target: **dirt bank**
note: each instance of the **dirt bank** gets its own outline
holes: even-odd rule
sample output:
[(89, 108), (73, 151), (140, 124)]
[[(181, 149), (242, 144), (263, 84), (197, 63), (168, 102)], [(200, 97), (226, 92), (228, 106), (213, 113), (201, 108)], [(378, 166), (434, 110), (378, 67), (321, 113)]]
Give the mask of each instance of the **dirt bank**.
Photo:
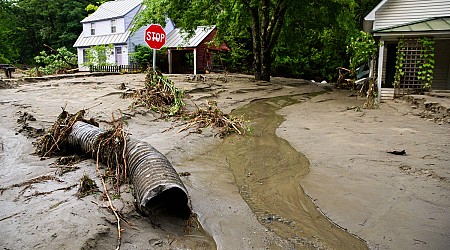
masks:
[[(88, 108), (88, 116), (97, 118), (103, 128), (111, 118), (111, 114), (124, 119), (133, 138), (149, 142), (168, 157), (178, 172), (189, 172), (189, 176), (182, 177), (191, 197), (193, 209), (202, 227), (191, 221), (187, 222), (158, 216), (147, 218), (135, 213), (130, 186), (124, 186), (121, 198), (114, 201), (129, 223), (124, 225), (122, 249), (213, 249), (289, 249), (302, 247), (274, 229), (263, 224), (242, 197), (226, 157), (219, 159), (210, 151), (222, 142), (207, 128), (200, 134), (187, 131), (176, 133), (182, 126), (180, 121), (160, 119), (158, 115), (142, 109), (129, 110), (131, 99), (121, 99), (121, 84), (131, 89), (143, 85), (145, 75), (119, 75), (111, 76), (64, 79), (31, 83), (21, 83), (13, 89), (0, 89), (0, 186), (4, 189), (0, 197), (0, 246), (6, 249), (69, 249), (110, 249), (116, 246), (116, 231), (113, 217), (98, 194), (79, 199), (75, 197), (78, 181), (85, 173), (97, 181), (94, 161), (86, 160), (76, 164), (78, 168), (61, 176), (55, 174), (54, 158), (41, 160), (32, 154), (31, 136), (42, 128), (48, 128), (64, 106), (70, 112)], [(402, 103), (392, 103), (377, 110), (358, 112), (346, 108), (362, 104), (347, 96), (348, 92), (335, 91), (329, 94), (324, 94), (284, 108), (280, 112), (287, 117), (276, 132), (299, 151), (304, 153), (311, 163), (310, 173), (302, 175), (301, 185), (332, 221), (368, 241), (372, 248), (408, 249), (412, 247), (446, 248), (449, 244), (449, 223), (445, 212), (449, 207), (449, 125), (440, 126), (417, 117), (408, 117), (409, 106)], [(225, 79), (220, 75), (209, 75), (205, 82), (188, 82), (185, 76), (175, 74), (172, 78), (197, 104), (213, 98), (226, 113), (255, 99), (320, 92), (325, 88), (300, 80), (274, 78), (271, 83), (254, 82), (251, 76), (233, 75)], [(406, 150), (407, 156), (395, 156), (384, 152), (398, 148)], [(194, 109), (192, 102), (187, 100), (188, 108)]]
[[(450, 249), (450, 219), (448, 212), (450, 205), (450, 124), (440, 124), (411, 114), (418, 112), (412, 109), (410, 104), (402, 101), (393, 101), (381, 104), (380, 109), (372, 110), (359, 109), (365, 101), (349, 96), (349, 92), (336, 90), (330, 93), (313, 98), (309, 101), (284, 108), (281, 112), (288, 119), (277, 129), (277, 134), (290, 142), (292, 146), (305, 155), (311, 163), (310, 173), (306, 175), (302, 183), (306, 192), (331, 220), (366, 240), (371, 249)], [(406, 155), (392, 155), (386, 151), (405, 150)]]

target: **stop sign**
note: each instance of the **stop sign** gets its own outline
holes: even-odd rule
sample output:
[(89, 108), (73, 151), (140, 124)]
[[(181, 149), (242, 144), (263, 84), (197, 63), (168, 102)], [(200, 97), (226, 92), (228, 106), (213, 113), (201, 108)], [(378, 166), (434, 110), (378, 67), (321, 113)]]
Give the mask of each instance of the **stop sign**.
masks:
[(146, 30), (144, 39), (147, 44), (148, 44), (150, 48), (158, 50), (162, 48), (166, 41), (166, 34), (164, 30), (161, 25), (157, 24), (151, 24)]

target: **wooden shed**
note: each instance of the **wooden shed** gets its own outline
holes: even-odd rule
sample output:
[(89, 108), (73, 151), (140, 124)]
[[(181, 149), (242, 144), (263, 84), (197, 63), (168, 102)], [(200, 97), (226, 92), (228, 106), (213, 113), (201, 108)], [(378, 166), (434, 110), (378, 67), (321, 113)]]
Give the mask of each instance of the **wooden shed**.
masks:
[[(194, 33), (190, 35), (178, 28), (176, 28), (170, 32), (167, 36), (165, 47), (167, 48), (168, 64), (168, 69), (169, 73), (191, 73), (195, 74), (208, 70), (212, 70), (216, 62), (214, 60), (214, 54), (226, 51), (230, 51), (229, 47), (224, 42), (218, 46), (213, 45), (212, 42), (216, 34), (217, 30), (215, 26), (198, 26)], [(192, 61), (194, 65), (190, 65)]]
[[(450, 90), (450, 0), (383, 0), (365, 17), (364, 24), (364, 31), (372, 33), (379, 43), (378, 67), (374, 69), (377, 71), (377, 82), (379, 93), (378, 98), (386, 97), (386, 94), (390, 93), (389, 99), (394, 94), (399, 95), (422, 89), (423, 85), (418, 79), (418, 74), (421, 61), (421, 55), (423, 48), (420, 40), (425, 37), (434, 41), (434, 60), (435, 62), (431, 89)], [(398, 49), (405, 55), (403, 66), (404, 75), (401, 77), (399, 86), (393, 86), (396, 70), (396, 57)], [(401, 48), (398, 46), (400, 39), (403, 42)]]

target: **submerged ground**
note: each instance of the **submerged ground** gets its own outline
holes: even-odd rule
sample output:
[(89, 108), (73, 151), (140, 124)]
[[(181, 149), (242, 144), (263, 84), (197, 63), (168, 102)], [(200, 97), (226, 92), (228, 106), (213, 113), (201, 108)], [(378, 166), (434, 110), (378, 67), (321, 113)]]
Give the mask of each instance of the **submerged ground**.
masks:
[[(76, 165), (79, 169), (58, 176), (54, 158), (41, 160), (33, 154), (32, 135), (40, 132), (32, 128), (48, 128), (64, 106), (69, 113), (88, 108), (88, 117), (95, 117), (104, 128), (112, 115), (125, 119), (133, 138), (149, 142), (167, 156), (179, 173), (190, 173), (182, 178), (191, 196), (193, 210), (198, 216), (199, 225), (195, 219), (188, 221), (161, 216), (143, 217), (135, 212), (130, 187), (124, 186), (121, 198), (114, 201), (129, 223), (124, 225), (122, 249), (262, 249), (316, 249), (363, 249), (367, 246), (372, 249), (450, 249), (450, 220), (448, 216), (450, 205), (450, 126), (421, 118), (412, 114), (411, 105), (400, 101), (384, 103), (376, 110), (360, 109), (364, 101), (353, 96), (350, 92), (317, 85), (301, 80), (274, 78), (271, 83), (254, 82), (250, 76), (232, 75), (225, 78), (221, 75), (207, 75), (206, 81), (190, 82), (182, 75), (171, 76), (178, 86), (186, 90), (192, 101), (186, 100), (189, 109), (214, 99), (225, 112), (243, 113), (254, 124), (252, 136), (219, 139), (213, 130), (177, 132), (184, 126), (182, 121), (162, 119), (155, 113), (144, 109), (129, 110), (131, 99), (122, 99), (121, 84), (131, 89), (143, 86), (144, 74), (64, 79), (32, 83), (22, 82), (12, 88), (0, 89), (0, 208), (0, 245), (5, 249), (91, 249), (112, 249), (116, 243), (115, 219), (98, 193), (81, 199), (74, 196), (80, 179), (85, 173), (97, 181), (94, 160), (86, 160)], [(406, 155), (387, 154), (393, 150), (406, 150)]]

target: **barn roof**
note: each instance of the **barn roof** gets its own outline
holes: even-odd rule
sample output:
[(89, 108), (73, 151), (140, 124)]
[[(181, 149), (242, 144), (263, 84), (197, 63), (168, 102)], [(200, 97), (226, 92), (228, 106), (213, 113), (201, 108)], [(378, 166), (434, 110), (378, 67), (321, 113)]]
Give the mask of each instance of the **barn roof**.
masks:
[(87, 17), (82, 20), (81, 23), (90, 22), (121, 17), (125, 16), (128, 13), (142, 3), (142, 0), (118, 0), (106, 2), (99, 6), (99, 8), (93, 13)]
[(215, 26), (198, 26), (191, 38), (187, 32), (183, 32), (180, 28), (176, 28), (167, 35), (166, 40), (164, 47), (171, 48), (194, 48), (198, 46), (215, 28)]

